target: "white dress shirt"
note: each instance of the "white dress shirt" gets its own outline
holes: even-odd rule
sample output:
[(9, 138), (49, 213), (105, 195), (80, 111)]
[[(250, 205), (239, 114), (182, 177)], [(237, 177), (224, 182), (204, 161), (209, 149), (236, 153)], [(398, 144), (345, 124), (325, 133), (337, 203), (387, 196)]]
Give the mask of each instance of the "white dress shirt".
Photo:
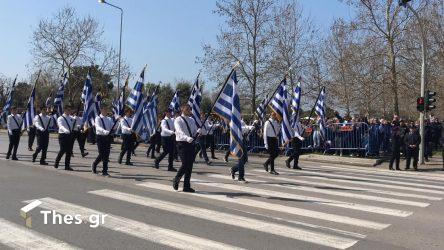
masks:
[(12, 130), (21, 129), (22, 121), (21, 115), (17, 114), (15, 116), (11, 114), (7, 118), (7, 125), (8, 133), (11, 134), (12, 134)]
[(104, 136), (109, 135), (114, 123), (110, 117), (103, 116), (101, 113), (100, 115), (95, 118), (95, 121), (96, 135), (100, 135)]
[(175, 130), (174, 119), (170, 118), (169, 119), (166, 115), (165, 117), (161, 122), (161, 136), (163, 137), (167, 137), (171, 136), (175, 134)]
[[(181, 142), (186, 142), (190, 143), (194, 140), (193, 138), (194, 136), (197, 132), (197, 127), (193, 118), (183, 115), (181, 116), (176, 118), (174, 122), (174, 125), (176, 133), (176, 141)], [(184, 120), (187, 122), (189, 127), (190, 131), (188, 129)], [(190, 133), (191, 130), (191, 135)]]
[(42, 113), (40, 114), (35, 116), (34, 120), (34, 124), (37, 129), (38, 130), (42, 132), (47, 131), (47, 129), (51, 126), (52, 122), (52, 120), (50, 116), (44, 115)]
[[(72, 120), (73, 120), (73, 124), (74, 126), (72, 130), (75, 131), (80, 131), (80, 130), (82, 126), (82, 118), (78, 116), (71, 116)], [(75, 125), (74, 123), (75, 120)]]
[(61, 134), (70, 134), (72, 131), (72, 129), (74, 121), (69, 115), (65, 114), (61, 115), (63, 116), (58, 117), (57, 122), (57, 124), (59, 128), (58, 133)]
[(301, 136), (301, 134), (304, 130), (300, 122), (297, 122), (295, 125), (294, 129), (293, 127), (294, 132), (294, 136), (302, 141), (305, 139)]
[(123, 134), (127, 134), (125, 135), (132, 134), (132, 132), (131, 126), (133, 119), (130, 117), (124, 116), (126, 117), (121, 118), (120, 121), (120, 125), (119, 123), (122, 133)]
[(265, 122), (264, 129), (264, 137), (263, 135), (264, 140), (264, 144), (267, 146), (268, 144), (267, 137), (277, 137), (280, 132), (280, 127), (279, 123), (275, 120), (270, 118)]
[(208, 119), (202, 126), (200, 130), (200, 135), (206, 136), (205, 135), (209, 134), (209, 130), (211, 129), (212, 131), (212, 126), (211, 126), (212, 124)]

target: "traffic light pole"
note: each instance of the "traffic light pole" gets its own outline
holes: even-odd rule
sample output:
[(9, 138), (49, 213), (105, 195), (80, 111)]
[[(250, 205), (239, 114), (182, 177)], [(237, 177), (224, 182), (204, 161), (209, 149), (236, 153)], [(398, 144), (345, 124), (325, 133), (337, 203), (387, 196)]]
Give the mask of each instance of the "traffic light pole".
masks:
[[(421, 36), (422, 55), (422, 59), (421, 82), (421, 97), (425, 98), (425, 91), (427, 80), (426, 82), (427, 63), (426, 32), (422, 21), (419, 15), (411, 6), (407, 1), (404, 6), (406, 6), (414, 15), (418, 22), (420, 28)], [(427, 110), (426, 106), (424, 111), (420, 113), (420, 129), (421, 141), (419, 153), (419, 163), (424, 165), (424, 152), (425, 146), (424, 148), (425, 140), (425, 117)]]

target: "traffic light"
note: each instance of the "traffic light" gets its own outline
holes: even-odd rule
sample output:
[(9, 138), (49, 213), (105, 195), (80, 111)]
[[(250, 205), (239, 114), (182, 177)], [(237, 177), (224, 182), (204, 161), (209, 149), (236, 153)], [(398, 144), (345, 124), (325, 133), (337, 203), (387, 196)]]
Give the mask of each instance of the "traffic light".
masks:
[(412, 0), (399, 0), (398, 2), (399, 6), (406, 7), (407, 3), (411, 1)]
[(436, 92), (432, 91), (428, 91), (426, 92), (425, 101), (425, 105), (426, 111), (429, 111), (436, 108), (437, 107), (433, 104), (436, 102), (436, 98), (433, 97), (436, 95)]
[(425, 107), (425, 101), (423, 97), (418, 97), (417, 100), (417, 109), (419, 112), (423, 112)]

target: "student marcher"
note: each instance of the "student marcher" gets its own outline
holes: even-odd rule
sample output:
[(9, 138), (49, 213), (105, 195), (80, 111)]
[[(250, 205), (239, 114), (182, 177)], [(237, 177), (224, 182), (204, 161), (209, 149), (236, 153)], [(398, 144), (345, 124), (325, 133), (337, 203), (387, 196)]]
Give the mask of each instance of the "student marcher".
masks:
[(55, 160), (54, 168), (58, 168), (61, 159), (65, 154), (65, 170), (70, 171), (74, 171), (70, 166), (71, 155), (74, 143), (73, 132), (74, 121), (70, 115), (71, 111), (70, 107), (65, 107), (64, 112), (62, 116), (58, 117), (57, 122), (59, 130), (58, 131), (59, 137), (58, 137), (60, 149), (57, 156)]
[(294, 129), (293, 127), (294, 135), (294, 136), (291, 141), (292, 151), (292, 153), (286, 161), (285, 161), (287, 168), (291, 168), (291, 161), (293, 161), (293, 169), (297, 169), (301, 170), (302, 168), (299, 167), (299, 158), (302, 152), (301, 147), (302, 149), (302, 143), (304, 139), (301, 134), (302, 132), (303, 134), (304, 130), (300, 122), (296, 122)]
[[(206, 146), (207, 136), (209, 130), (211, 126), (209, 121), (208, 120), (203, 123), (201, 129), (199, 130), (200, 132), (197, 138), (197, 140), (198, 146), (196, 152), (196, 156), (199, 152), (199, 156), (202, 157), (207, 165), (211, 165), (211, 161), (210, 163), (206, 150)], [(202, 112), (201, 114), (201, 118), (202, 122), (204, 121), (206, 116), (205, 113)]]
[(238, 181), (241, 182), (246, 182), (245, 177), (245, 165), (248, 160), (248, 150), (247, 145), (248, 135), (250, 131), (254, 129), (254, 126), (248, 126), (244, 123), (242, 127), (242, 132), (243, 138), (241, 146), (242, 148), (243, 154), (241, 158), (239, 158), (237, 164), (234, 165), (230, 170), (230, 174), (233, 180), (235, 179), (235, 175), (238, 171), (239, 172), (238, 177)]
[(208, 120), (209, 129), (206, 142), (210, 149), (211, 155), (211, 159), (218, 159), (215, 155), (215, 139), (214, 132), (219, 126), (219, 124), (215, 123), (211, 117), (211, 115)]
[(12, 160), (18, 160), (17, 155), (17, 150), (19, 145), (21, 134), (21, 127), (23, 122), (22, 118), (18, 113), (17, 115), (17, 111), (16, 107), (12, 106), (10, 110), (11, 110), (11, 114), (7, 117), (7, 127), (8, 131), (9, 143), (8, 150), (6, 155), (6, 159), (9, 159), (12, 152)]
[[(41, 151), (40, 165), (49, 165), (46, 161), (47, 152), (49, 140), (49, 128), (52, 124), (53, 119), (51, 119), (51, 117), (47, 115), (47, 111), (45, 107), (41, 107), (41, 113), (35, 116), (34, 120), (34, 124), (36, 128), (37, 143), (37, 147), (36, 150), (32, 156), (32, 162), (35, 162), (38, 155)], [(48, 111), (49, 113), (49, 108)]]
[(177, 170), (173, 167), (174, 157), (174, 153), (175, 143), (174, 138), (175, 134), (174, 121), (172, 117), (171, 110), (168, 110), (165, 114), (164, 118), (161, 122), (161, 141), (163, 149), (163, 152), (156, 158), (155, 163), (155, 168), (158, 169), (159, 167), (159, 163), (163, 160), (166, 155), (168, 155), (168, 171), (177, 172)]
[(28, 151), (34, 151), (33, 149), (33, 145), (35, 140), (36, 134), (36, 128), (33, 123), (27, 128), (28, 140)]
[(125, 164), (128, 165), (134, 165), (131, 161), (131, 156), (133, 151), (134, 143), (134, 134), (131, 128), (132, 121), (131, 112), (133, 112), (129, 109), (126, 109), (124, 118), (120, 118), (120, 126), (122, 133), (122, 146), (120, 154), (118, 159), (118, 163), (121, 164), (124, 156), (126, 153), (126, 160)]
[(413, 167), (415, 171), (417, 171), (418, 163), (419, 146), (421, 142), (421, 137), (417, 130), (416, 126), (412, 126), (409, 133), (405, 136), (404, 141), (404, 142), (406, 146), (406, 166), (405, 170), (409, 170), (410, 168), (410, 164), (412, 157), (413, 159)]
[(91, 167), (94, 174), (97, 174), (97, 169), (96, 171), (97, 166), (101, 161), (103, 165), (102, 172), (102, 176), (109, 176), (108, 171), (108, 165), (111, 146), (111, 134), (112, 130), (115, 130), (115, 124), (111, 118), (107, 116), (108, 112), (106, 107), (102, 104), (101, 110), (101, 114), (95, 118), (96, 138), (96, 142), (98, 149), (98, 155)]
[(87, 135), (84, 131), (84, 125), (83, 127), (82, 117), (79, 116), (78, 112), (76, 112), (72, 117), (75, 122), (75, 126), (73, 127), (73, 131), (74, 143), (76, 139), (77, 140), (81, 154), (82, 158), (83, 158), (89, 154), (88, 152), (85, 152), (85, 144)]
[(182, 164), (175, 177), (173, 180), (173, 186), (174, 190), (178, 190), (180, 180), (184, 175), (184, 179), (183, 190), (185, 192), (195, 192), (195, 190), (191, 188), (190, 183), (193, 165), (195, 158), (195, 152), (194, 137), (197, 133), (197, 127), (193, 118), (190, 117), (191, 113), (191, 107), (187, 104), (182, 106), (182, 115), (174, 120), (174, 124), (176, 136), (176, 140), (178, 149), (178, 153), (181, 159)]
[(265, 122), (264, 129), (264, 141), (265, 147), (269, 153), (269, 157), (264, 164), (264, 169), (268, 172), (270, 166), (270, 174), (278, 175), (278, 174), (275, 170), (275, 159), (278, 157), (279, 153), (278, 136), (280, 132), (280, 125), (277, 120), (277, 114), (274, 112), (272, 112), (269, 119)]

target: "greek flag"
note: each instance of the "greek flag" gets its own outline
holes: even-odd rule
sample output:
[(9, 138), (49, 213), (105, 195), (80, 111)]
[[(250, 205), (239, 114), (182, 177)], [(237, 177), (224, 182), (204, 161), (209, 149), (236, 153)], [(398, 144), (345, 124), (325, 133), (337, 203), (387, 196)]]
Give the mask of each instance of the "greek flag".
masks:
[(94, 120), (96, 116), (100, 115), (101, 106), (102, 102), (102, 97), (100, 92), (97, 92), (94, 100), (94, 105), (95, 107), (94, 112), (95, 110), (94, 116)]
[(144, 77), (145, 67), (144, 67), (140, 75), (140, 79), (138, 81), (135, 85), (130, 95), (127, 100), (127, 105), (134, 110), (134, 114), (133, 119), (131, 126), (132, 130), (138, 135), (142, 135), (143, 125), (143, 114), (145, 103), (143, 92)]
[(85, 81), (83, 91), (81, 97), (82, 102), (84, 106), (82, 119), (82, 123), (84, 124), (88, 124), (89, 128), (94, 126), (95, 112), (95, 105), (92, 94), (92, 84), (91, 73), (91, 69), (87, 72), (87, 77)]
[(145, 127), (148, 132), (148, 135), (151, 135), (155, 133), (157, 126), (157, 103), (158, 105), (157, 96), (157, 91), (155, 91), (152, 96), (150, 101), (147, 100), (143, 113), (143, 122)]
[(176, 91), (171, 102), (170, 103), (168, 108), (172, 110), (172, 114), (173, 113), (180, 111), (180, 104), (179, 97), (179, 93), (180, 92)]
[(120, 116), (119, 113), (119, 100), (113, 100), (112, 103), (112, 112), (115, 119), (116, 119)]
[(291, 121), (290, 123), (291, 118), (288, 110), (289, 106), (287, 102), (288, 98), (288, 92), (286, 88), (286, 81), (284, 78), (283, 90), (282, 109), (283, 113), (283, 117), (281, 125), (283, 143), (284, 145), (291, 141), (291, 140), (294, 136), (294, 134), (291, 125)]
[(319, 117), (320, 119), (317, 121), (322, 139), (325, 139), (325, 88), (324, 86), (321, 90), (319, 97), (315, 105), (315, 112)]
[[(231, 119), (232, 108), (233, 86), (235, 84), (229, 83), (227, 83), (224, 88), (222, 92), (216, 102), (213, 109), (216, 114), (217, 114), (224, 120), (228, 123), (230, 123)], [(233, 82), (236, 81), (237, 83), (237, 77), (235, 72), (234, 70), (230, 77), (229, 81)]]
[(7, 99), (3, 108), (1, 118), (4, 123), (6, 123), (6, 119), (9, 114), (10, 114), (10, 110), (12, 103), (13, 93), (14, 91), (17, 78), (17, 76), (16, 76), (10, 89), (7, 95)]
[(233, 72), (231, 79), (232, 90), (232, 94), (231, 103), (232, 103), (231, 116), (229, 127), (230, 127), (230, 150), (231, 154), (241, 158), (243, 154), (242, 128), (240, 110), (241, 112), (240, 106), (240, 102), (239, 97), (237, 93), (237, 84), (238, 82), (236, 76), (236, 72)]
[(286, 83), (286, 79), (283, 79), (278, 87), (277, 91), (270, 104), (270, 108), (278, 115), (278, 120), (282, 121), (281, 120), (283, 119), (284, 105), (284, 92), (286, 92), (286, 88), (285, 87)]
[(192, 117), (195, 121), (197, 126), (200, 127), (202, 126), (202, 121), (200, 117), (200, 106), (202, 98), (200, 90), (199, 81), (199, 74), (198, 77), (197, 77), (190, 96), (189, 101), (188, 99), (188, 104), (191, 108)]
[(35, 115), (35, 85), (34, 85), (30, 96), (27, 104), (27, 108), (25, 114), (25, 116), (23, 124), (23, 128), (26, 129), (32, 126)]
[(292, 118), (291, 120), (292, 128), (295, 128), (297, 123), (299, 122), (299, 116), (301, 96), (301, 84), (300, 80), (299, 80), (294, 90), (294, 91), (291, 103), (292, 105)]
[(46, 108), (50, 108), (51, 107), (52, 97), (52, 93), (50, 93), (50, 94), (46, 100), (45, 102), (45, 106)]
[(143, 100), (143, 95), (142, 91), (144, 82), (144, 78), (145, 68), (147, 67), (144, 67), (140, 75), (139, 81), (136, 84), (130, 94), (127, 100), (127, 104), (131, 109), (136, 110), (141, 103), (142, 102), (138, 100), (141, 99)]
[(265, 98), (260, 104), (257, 108), (256, 111), (256, 113), (259, 119), (262, 120), (264, 119), (264, 115), (265, 113), (266, 107), (265, 107), (268, 100), (269, 100), (269, 96), (267, 95)]
[(54, 100), (54, 107), (55, 107), (57, 111), (57, 115), (60, 116), (63, 114), (63, 110), (64, 92), (64, 88), (68, 81), (67, 73), (66, 72), (63, 76), (63, 78), (61, 81), (55, 97)]

